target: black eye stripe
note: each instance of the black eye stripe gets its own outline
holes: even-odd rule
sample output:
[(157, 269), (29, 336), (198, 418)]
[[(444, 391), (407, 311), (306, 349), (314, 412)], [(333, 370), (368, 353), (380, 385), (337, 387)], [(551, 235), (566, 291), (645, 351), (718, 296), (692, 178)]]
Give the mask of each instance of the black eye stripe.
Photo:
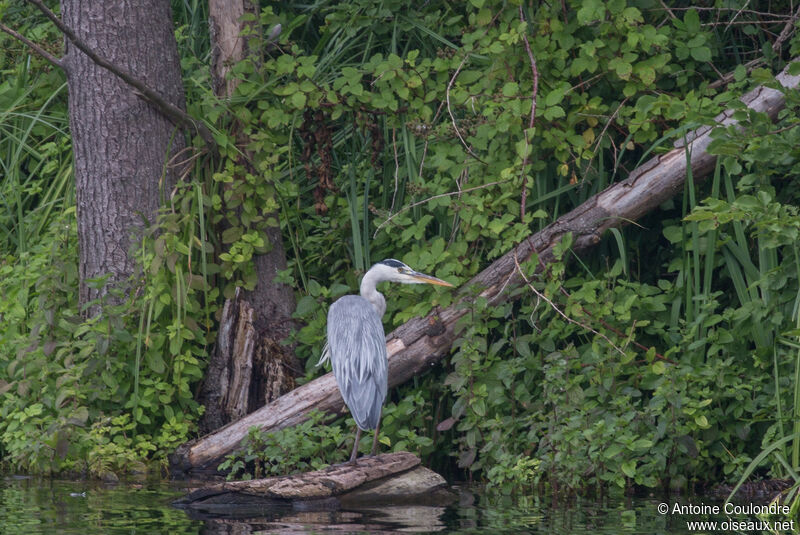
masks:
[(386, 265), (390, 267), (397, 268), (399, 269), (406, 268), (405, 264), (397, 260), (393, 259), (387, 259), (380, 262), (378, 263)]

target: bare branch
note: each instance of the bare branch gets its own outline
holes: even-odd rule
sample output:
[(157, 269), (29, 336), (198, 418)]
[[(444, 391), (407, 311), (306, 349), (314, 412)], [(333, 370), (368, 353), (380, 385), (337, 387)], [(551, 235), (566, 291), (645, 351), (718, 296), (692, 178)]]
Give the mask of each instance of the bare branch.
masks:
[(786, 23), (779, 36), (773, 44), (772, 47), (773, 52), (778, 52), (781, 48), (783, 44), (794, 32), (795, 28), (795, 24), (800, 16), (800, 6), (798, 8), (787, 23)]
[(751, 0), (747, 0), (742, 8), (739, 9), (729, 23), (727, 24), (726, 29), (730, 27), (731, 23), (732, 25), (736, 19), (749, 4)]
[(676, 15), (673, 12), (665, 3), (664, 0), (660, 0), (660, 2), (663, 8), (667, 11), (671, 18), (676, 19), (677, 19)]
[(175, 123), (181, 126), (191, 126), (202, 138), (211, 150), (216, 150), (216, 143), (211, 132), (203, 122), (195, 119), (173, 104), (167, 101), (160, 95), (145, 84), (128, 73), (98, 55), (87, 45), (51, 11), (47, 8), (41, 0), (26, 0), (31, 4), (35, 5), (47, 18), (51, 20), (62, 33), (80, 50), (90, 58), (93, 62), (111, 72), (137, 90), (139, 95), (144, 98)]
[[(535, 123), (536, 103), (538, 88), (539, 75), (537, 65), (528, 40), (526, 32), (522, 32), (522, 36), (526, 51), (529, 59), (532, 72), (533, 86), (531, 100), (531, 110), (529, 119), (528, 130), (524, 131), (525, 145), (525, 154), (522, 164), (522, 183), (521, 187), (522, 191), (520, 205), (520, 220), (524, 222), (527, 197), (527, 180), (526, 169), (528, 162), (527, 148), (529, 144), (528, 131), (533, 128)], [(519, 17), (521, 22), (526, 22), (523, 13), (522, 4), (519, 7)]]
[(390, 208), (390, 213), (394, 210), (397, 192), (398, 192), (399, 172), (399, 163), (397, 147), (396, 140), (396, 128), (392, 127), (392, 143), (394, 155), (395, 168), (394, 175), (394, 190), (392, 196), (392, 200)]
[[(427, 153), (429, 142), (429, 137), (430, 136), (426, 135), (419, 167), (418, 176), (421, 177), (424, 166), (425, 160)], [(433, 118), (430, 122), (431, 125), (435, 124), (446, 101), (441, 101)]]
[(569, 323), (571, 323), (600, 337), (608, 343), (609, 345), (623, 356), (625, 356), (625, 352), (615, 344), (604, 334), (597, 331), (589, 326), (567, 316), (563, 311), (541, 292), (536, 289), (527, 277), (521, 268), (516, 253), (513, 256), (514, 264), (517, 272), (523, 280), (528, 288), (536, 295), (538, 299), (545, 301), (556, 313)]
[(593, 151), (597, 150), (602, 139), (609, 127), (615, 119), (623, 106), (624, 106), (628, 99), (627, 96), (618, 106), (606, 123), (606, 124), (600, 134), (597, 138)]
[(477, 160), (485, 165), (489, 165), (476, 155), (464, 139), (459, 130), (450, 105), (450, 91), (457, 77), (464, 65), (469, 55), (465, 53), (465, 55), (449, 82), (446, 89), (446, 97), (447, 109), (450, 116), (455, 133), (469, 154), (473, 156)]
[[(795, 30), (795, 24), (800, 16), (800, 6), (789, 19), (784, 26), (780, 34), (776, 39), (772, 46), (773, 52), (778, 53), (782, 47), (784, 42), (789, 39)], [(716, 89), (731, 82), (734, 78), (734, 73), (733, 71), (726, 74), (708, 86), (711, 89)], [(743, 64), (748, 74), (755, 68), (765, 65), (765, 60), (762, 56)]]
[[(731, 71), (723, 76), (723, 77), (708, 85), (709, 89), (716, 89), (729, 83), (734, 79), (735, 75), (735, 71)], [(757, 58), (744, 64), (745, 69), (748, 74), (754, 69), (765, 64), (764, 58)]]
[(377, 235), (378, 231), (395, 217), (400, 214), (414, 207), (428, 202), (435, 199), (455, 195), (460, 195), (463, 193), (486, 188), (508, 182), (508, 180), (503, 180), (501, 181), (496, 181), (462, 190), (460, 189), (457, 191), (444, 193), (435, 195), (408, 205), (389, 217), (378, 226), (373, 236), (373, 238)]
[(48, 62), (57, 67), (65, 71), (65, 67), (62, 61), (49, 53), (38, 45), (17, 32), (1, 23), (0, 24), (0, 30), (10, 35), (27, 46)]

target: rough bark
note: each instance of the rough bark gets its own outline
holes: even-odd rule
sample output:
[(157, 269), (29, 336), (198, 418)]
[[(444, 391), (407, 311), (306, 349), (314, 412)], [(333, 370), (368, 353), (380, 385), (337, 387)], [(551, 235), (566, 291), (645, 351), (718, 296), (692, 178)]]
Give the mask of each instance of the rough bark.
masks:
[[(567, 233), (573, 233), (573, 251), (580, 253), (597, 244), (605, 231), (638, 219), (681, 191), (684, 184), (689, 161), (694, 179), (698, 183), (714, 169), (716, 157), (706, 151), (710, 141), (710, 128), (705, 127), (687, 136), (688, 148), (679, 143), (674, 150), (650, 160), (630, 173), (627, 179), (611, 186), (527, 239), (488, 267), (465, 285), (464, 298), (448, 308), (408, 321), (387, 336), (390, 387), (399, 384), (435, 364), (449, 349), (456, 336), (457, 320), (469, 311), (463, 302), (477, 294), (497, 303), (508, 300), (512, 291), (522, 283), (516, 265), (537, 253), (539, 265), (544, 266), (554, 259), (553, 249)], [(267, 430), (277, 430), (304, 422), (312, 409), (333, 413), (343, 412), (344, 406), (333, 375), (329, 373), (290, 392), (256, 412), (209, 435), (181, 446), (171, 458), (173, 472), (202, 472), (214, 468), (222, 458), (236, 448), (252, 426)], [(774, 120), (785, 105), (784, 94), (777, 90), (760, 86), (740, 99), (753, 110), (766, 113)], [(785, 88), (798, 88), (800, 77), (790, 76), (785, 69), (777, 78)], [(730, 111), (716, 117), (719, 125), (735, 124)]]
[[(98, 65), (67, 40), (63, 62), (68, 79), (70, 124), (74, 154), (80, 265), (80, 303), (84, 304), (99, 297), (104, 290), (91, 287), (87, 281), (110, 273), (110, 283), (122, 283), (133, 274), (135, 267), (130, 251), (139, 239), (146, 222), (154, 223), (162, 194), (169, 192), (176, 179), (176, 172), (165, 163), (185, 146), (183, 135), (170, 120), (136, 95), (128, 85), (115, 75)], [(93, 50), (160, 93), (167, 101), (184, 110), (185, 105), (177, 47), (174, 37), (170, 3), (166, 0), (156, 0), (103, 2), (98, 0), (62, 0), (63, 21)]]
[[(211, 355), (205, 379), (198, 398), (207, 407), (200, 425), (203, 432), (210, 432), (259, 408), (295, 387), (294, 376), (300, 367), (291, 350), (280, 343), (289, 336), (292, 325), (291, 315), (294, 309), (294, 295), (290, 286), (273, 281), (278, 272), (286, 268), (286, 256), (279, 227), (269, 227), (265, 235), (271, 246), (270, 252), (254, 258), (258, 281), (254, 291), (237, 290), (235, 298), (225, 302), (217, 343)], [(210, 0), (209, 9), (212, 44), (212, 82), (216, 94), (223, 99), (232, 96), (240, 80), (229, 76), (231, 67), (251, 54), (249, 40), (242, 34), (254, 35), (257, 30), (257, 23), (253, 21), (246, 22), (241, 19), (246, 13), (258, 17), (258, 5), (250, 0)], [(255, 174), (247, 159), (243, 158), (240, 164)], [(245, 148), (248, 140), (240, 133), (238, 144)], [(277, 214), (266, 214), (265, 218), (277, 220)], [(233, 124), (234, 132), (241, 131), (240, 125)]]
[(255, 503), (275, 507), (302, 503), (303, 510), (325, 509), (382, 503), (399, 503), (430, 502), (434, 498), (438, 500), (447, 499), (446, 491), (442, 492), (446, 482), (443, 477), (420, 465), (420, 459), (409, 452), (398, 452), (360, 459), (355, 465), (343, 464), (332, 466), (322, 470), (293, 475), (253, 480), (218, 483), (194, 491), (173, 503), (177, 506), (212, 512), (242, 504), (251, 506)]

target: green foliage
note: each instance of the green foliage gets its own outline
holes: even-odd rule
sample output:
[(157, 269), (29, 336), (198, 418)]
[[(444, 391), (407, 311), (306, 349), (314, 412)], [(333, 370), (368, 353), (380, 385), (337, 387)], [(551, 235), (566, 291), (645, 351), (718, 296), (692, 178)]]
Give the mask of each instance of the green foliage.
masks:
[[(478, 1), (447, 8), (433, 1), (421, 9), (363, 0), (300, 13), (288, 8), (263, 10), (262, 26), (283, 25), (279, 47), (234, 69), (241, 82), (229, 104), (234, 116), (248, 127), (257, 170), (274, 191), (239, 182), (230, 164), (215, 180), (233, 184), (230, 196), (214, 201), (218, 207), (252, 197), (258, 205), (280, 206), (282, 228), (292, 244), (289, 269), (280, 277), (302, 289), (295, 317), (305, 325), (294, 335), (310, 378), (323, 343), (326, 304), (357, 287), (358, 275), (380, 258), (393, 256), (453, 282), (462, 282), (551, 219), (583, 201), (642, 160), (732, 104), (747, 82), (741, 71), (723, 93), (706, 89), (703, 81), (739, 63), (722, 45), (710, 14), (689, 9), (674, 18), (631, 2), (568, 2), (566, 18), (560, 5), (523, 8), (524, 23), (516, 7)], [(553, 265), (545, 282), (533, 281), (537, 291), (579, 324), (569, 322), (529, 288), (518, 290), (519, 302), (499, 306), (477, 298), (464, 319), (447, 368), (391, 393), (384, 417), (385, 444), (412, 448), (442, 464), (441, 450), (504, 490), (541, 483), (557, 488), (670, 484), (678, 489), (697, 482), (697, 473), (708, 479), (736, 477), (755, 454), (776, 400), (769, 349), (783, 325), (773, 305), (751, 299), (755, 281), (778, 265), (765, 257), (757, 278), (744, 258), (754, 250), (746, 234), (736, 232), (737, 248), (693, 220), (681, 221), (706, 193), (719, 200), (721, 188), (753, 180), (718, 171), (710, 192), (689, 185), (683, 205), (647, 230), (616, 232), (614, 249), (602, 243), (599, 258), (612, 258), (575, 267)], [(386, 320), (388, 328), (452, 302), (452, 292), (393, 287)], [(259, 221), (240, 223), (230, 214), (226, 275), (247, 263)], [(536, 128), (527, 130), (532, 74), (521, 35), (527, 35), (540, 73)], [(743, 25), (727, 37), (739, 46), (761, 30)], [(519, 219), (522, 183), (529, 189), (525, 218)], [(440, 434), (435, 427), (449, 416), (456, 425)], [(223, 140), (232, 161), (238, 156), (232, 138)], [(524, 267), (530, 277), (536, 265), (533, 260)], [(783, 296), (797, 282), (782, 283)], [(772, 317), (772, 334), (761, 325)], [(209, 107), (206, 116), (223, 116)]]
[[(196, 301), (203, 287), (183, 272), (176, 253), (166, 245), (143, 261), (148, 272), (157, 258), (173, 267), (155, 270), (158, 275), (127, 299), (113, 287), (102, 303), (103, 315), (84, 320), (76, 307), (78, 283), (74, 208), (69, 208), (53, 223), (40, 242), (18, 257), (7, 256), (0, 266), (0, 314), (10, 327), (0, 332), (0, 386), (2, 390), (0, 432), (4, 464), (19, 469), (46, 472), (86, 472), (96, 475), (109, 471), (133, 469), (149, 458), (164, 460), (167, 453), (186, 439), (201, 409), (194, 400), (191, 386), (203, 375), (199, 356), (206, 354), (204, 331), (199, 324), (212, 313)], [(158, 239), (169, 243), (167, 216)], [(184, 287), (176, 279), (176, 275), (186, 282)], [(102, 279), (90, 284), (105, 284)]]
[[(257, 478), (320, 469), (349, 459), (353, 446), (355, 423), (351, 417), (332, 424), (326, 423), (331, 417), (314, 409), (309, 414), (309, 419), (299, 425), (275, 431), (265, 432), (255, 427), (251, 428), (240, 449), (231, 454), (220, 464), (219, 469), (228, 472), (228, 479), (241, 478)], [(392, 446), (392, 451), (410, 451), (420, 455), (432, 454), (433, 441), (426, 436), (429, 426), (425, 425), (423, 393), (414, 392), (398, 403), (389, 403), (384, 407), (379, 442), (385, 446)], [(370, 452), (374, 435), (370, 433), (362, 433), (359, 449), (360, 456)]]
[(324, 425), (328, 416), (318, 411), (311, 411), (308, 420), (298, 425), (273, 432), (262, 432), (256, 427), (251, 428), (243, 442), (241, 449), (231, 454), (220, 464), (219, 469), (228, 471), (228, 479), (241, 478), (258, 478), (319, 469), (348, 459), (353, 441), (348, 432), (340, 425)]
[[(78, 268), (71, 149), (67, 130), (66, 87), (62, 72), (46, 64), (4, 33), (0, 38), (7, 52), (0, 60), (4, 75), (0, 88), (0, 281), (0, 463), (7, 468), (45, 473), (102, 474), (113, 471), (140, 470), (148, 459), (164, 461), (168, 452), (188, 438), (202, 409), (194, 400), (194, 387), (201, 378), (219, 290), (211, 287), (216, 266), (206, 261), (213, 249), (207, 241), (204, 212), (211, 203), (199, 184), (178, 185), (169, 210), (165, 210), (135, 254), (140, 266), (140, 276), (109, 292), (100, 304), (103, 314), (87, 320), (78, 306)], [(39, 20), (33, 7), (17, 4), (4, 7), (3, 21), (57, 54), (62, 38), (52, 25)], [(105, 284), (103, 278), (86, 283), (97, 288)]]
[[(181, 183), (135, 254), (142, 270), (126, 289), (111, 289), (101, 316), (85, 321), (77, 308), (76, 250), (62, 77), (40, 66), (38, 77), (28, 76), (19, 47), (0, 67), (7, 76), (0, 85), (3, 179), (0, 185), (0, 393), (0, 455), (7, 466), (46, 472), (137, 470), (145, 459), (158, 459), (190, 434), (202, 409), (192, 399), (215, 335), (215, 313), (237, 285), (251, 289), (257, 282), (252, 257), (271, 248), (266, 231), (279, 225), (289, 253), (288, 268), (277, 277), (297, 289), (296, 319), (302, 324), (291, 338), (311, 380), (324, 339), (326, 308), (335, 298), (357, 290), (359, 276), (377, 259), (395, 257), (456, 284), (465, 282), (520, 241), (623, 176), (729, 106), (746, 129), (718, 128), (711, 150), (723, 157), (709, 186), (701, 186), (689, 175), (683, 199), (666, 203), (658, 217), (616, 232), (589, 257), (574, 263), (569, 238), (557, 247), (560, 260), (539, 276), (537, 258), (520, 263), (529, 282), (505, 305), (478, 298), (469, 304), (448, 362), (389, 394), (380, 439), (384, 447), (416, 451), (430, 463), (487, 480), (505, 492), (534, 485), (577, 490), (591, 486), (686, 486), (704, 480), (732, 479), (753, 471), (783, 475), (800, 464), (800, 441), (794, 441), (800, 404), (797, 231), (798, 96), (790, 91), (777, 127), (765, 115), (746, 111), (737, 98), (754, 83), (776, 84), (769, 74), (784, 64), (768, 45), (783, 25), (766, 23), (748, 9), (662, 9), (648, 2), (581, 0), (523, 5), (487, 0), (456, 3), (356, 0), (348, 3), (272, 4), (260, 13), (261, 28), (283, 27), (276, 43), (250, 42), (254, 56), (231, 68), (238, 85), (232, 97), (218, 100), (209, 89), (204, 3), (176, 3), (177, 33), (191, 114), (206, 119), (220, 148), (219, 160), (198, 161), (191, 181)], [(266, 475), (313, 468), (348, 458), (351, 420), (326, 425), (319, 414), (300, 426), (267, 434), (251, 432), (244, 450), (225, 461), (232, 474)], [(453, 303), (458, 294), (438, 288), (392, 287), (385, 322), (387, 329)], [(3, 14), (46, 41), (56, 35), (48, 25), (31, 25), (25, 10), (9, 6)], [(533, 74), (525, 39), (537, 63), (536, 124), (529, 128)], [(741, 65), (763, 51), (766, 68), (748, 74)], [(735, 80), (718, 91), (708, 85), (729, 70)], [(779, 452), (783, 457), (757, 455), (762, 442)]]

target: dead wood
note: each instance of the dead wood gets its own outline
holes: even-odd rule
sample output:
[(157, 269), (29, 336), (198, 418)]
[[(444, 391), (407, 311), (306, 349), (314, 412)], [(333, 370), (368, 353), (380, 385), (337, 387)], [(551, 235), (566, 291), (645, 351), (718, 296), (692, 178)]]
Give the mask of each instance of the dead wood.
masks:
[[(573, 235), (573, 251), (582, 252), (597, 244), (605, 231), (638, 219), (682, 191), (689, 162), (694, 180), (697, 184), (712, 171), (717, 158), (706, 151), (711, 141), (710, 127), (704, 127), (687, 135), (685, 147), (681, 142), (671, 151), (653, 158), (631, 172), (627, 179), (611, 186), (524, 241), (492, 264), (466, 284), (461, 301), (443, 310), (437, 310), (425, 317), (410, 320), (387, 336), (389, 364), (389, 386), (396, 386), (435, 364), (449, 349), (456, 336), (456, 321), (468, 311), (463, 302), (477, 294), (499, 304), (509, 298), (511, 291), (522, 283), (515, 265), (538, 253), (539, 265), (545, 265), (554, 259), (553, 249), (568, 232)], [(170, 460), (173, 474), (212, 472), (225, 455), (237, 448), (251, 427), (256, 426), (263, 430), (277, 430), (304, 422), (312, 409), (333, 413), (343, 412), (344, 406), (333, 376), (329, 373), (290, 392), (255, 412), (206, 436), (180, 446)], [(781, 91), (760, 85), (742, 97), (741, 101), (755, 111), (767, 113), (773, 120), (785, 105), (785, 97)], [(800, 77), (791, 76), (785, 68), (776, 78), (786, 88), (798, 88)], [(729, 109), (716, 118), (718, 126), (736, 124)]]
[[(280, 343), (289, 336), (292, 326), (291, 315), (294, 309), (294, 297), (292, 287), (275, 281), (276, 274), (286, 268), (286, 257), (279, 226), (269, 226), (265, 232), (271, 247), (269, 252), (255, 256), (254, 262), (258, 279), (256, 287), (251, 291), (236, 290), (235, 298), (225, 300), (216, 345), (209, 358), (209, 365), (198, 397), (207, 409), (200, 422), (201, 432), (211, 432), (269, 403), (295, 387), (294, 377), (300, 367), (291, 347)], [(209, 5), (209, 26), (212, 39), (212, 83), (216, 94), (223, 99), (231, 98), (241, 80), (230, 73), (233, 66), (249, 57), (251, 61), (259, 62), (258, 51), (251, 48), (260, 29), (257, 23), (259, 10), (258, 3), (251, 0), (210, 0)], [(258, 173), (253, 164), (253, 155), (246, 148), (251, 142), (240, 123), (236, 120), (231, 129), (243, 150), (238, 162), (241, 167), (257, 177)], [(276, 213), (264, 213), (265, 219), (279, 219)]]
[(210, 510), (241, 505), (250, 506), (257, 503), (274, 507), (290, 505), (308, 510), (319, 508), (327, 509), (364, 504), (384, 503), (388, 500), (394, 503), (409, 503), (443, 497), (442, 489), (447, 484), (441, 476), (421, 466), (419, 458), (408, 452), (397, 452), (359, 459), (357, 464), (340, 464), (321, 470), (292, 475), (245, 481), (224, 482), (201, 488), (174, 502), (176, 506)]

